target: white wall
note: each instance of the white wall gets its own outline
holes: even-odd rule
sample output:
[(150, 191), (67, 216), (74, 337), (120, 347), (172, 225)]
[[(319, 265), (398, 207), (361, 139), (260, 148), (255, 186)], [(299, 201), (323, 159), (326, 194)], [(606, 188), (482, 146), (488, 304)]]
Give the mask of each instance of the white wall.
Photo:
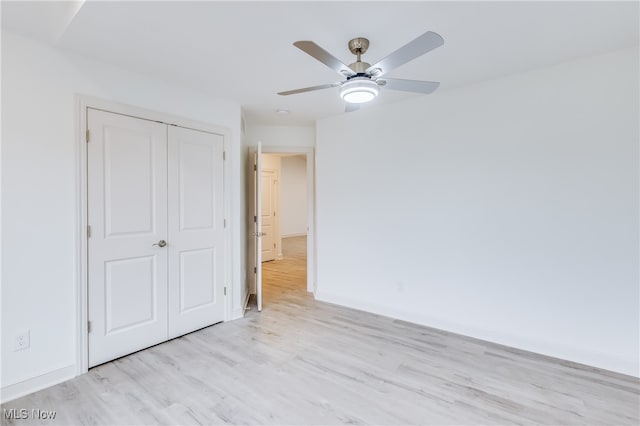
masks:
[(284, 147), (293, 146), (308, 147), (315, 146), (315, 127), (303, 126), (279, 126), (257, 125), (248, 125), (247, 130), (248, 144), (252, 146), (256, 146), (258, 141), (262, 141), (263, 146), (269, 146)]
[(318, 298), (557, 357), (639, 376), (638, 153), (638, 48), (629, 49), (397, 103), (321, 120), (317, 124)]
[[(240, 127), (240, 106), (236, 103), (219, 100), (156, 80), (151, 76), (134, 74), (87, 59), (63, 53), (44, 45), (3, 31), (2, 38), (2, 368), (1, 384), (4, 392), (11, 385), (76, 365), (76, 288), (75, 239), (76, 143), (76, 109), (74, 94), (85, 94), (227, 127), (231, 132), (230, 150), (227, 154), (230, 165), (232, 184), (230, 225), (232, 237), (232, 287), (234, 312), (241, 312), (240, 303), (245, 268), (241, 242), (245, 240), (243, 188), (244, 182), (241, 172)], [(31, 331), (31, 349), (12, 352), (15, 334), (27, 329)]]
[(281, 158), (280, 193), (280, 233), (282, 237), (301, 235), (306, 235), (307, 231), (307, 178), (306, 161), (305, 156), (298, 155), (296, 156), (286, 156)]

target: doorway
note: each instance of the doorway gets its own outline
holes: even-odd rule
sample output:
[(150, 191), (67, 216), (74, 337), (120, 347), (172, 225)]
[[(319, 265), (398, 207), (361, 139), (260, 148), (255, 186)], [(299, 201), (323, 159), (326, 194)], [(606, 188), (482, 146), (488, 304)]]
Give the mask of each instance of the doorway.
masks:
[[(250, 246), (248, 251), (249, 259), (250, 294), (255, 294), (258, 310), (262, 309), (263, 272), (268, 281), (274, 276), (291, 290), (293, 284), (305, 295), (315, 292), (315, 218), (314, 149), (310, 147), (262, 147), (259, 142), (257, 148), (250, 150), (251, 174), (249, 181), (255, 183), (249, 203), (249, 222)], [(269, 232), (266, 232), (261, 219), (270, 214), (277, 219), (273, 223), (275, 242), (269, 244), (277, 249), (275, 260), (265, 262), (269, 257), (262, 258), (264, 244)], [(263, 176), (262, 170), (275, 169), (276, 185), (272, 192), (276, 194), (276, 202), (275, 215), (263, 211), (272, 207), (271, 202), (263, 200), (263, 195), (268, 195), (270, 191), (263, 191), (261, 187), (270, 182), (269, 178)]]
[(296, 292), (304, 298), (307, 294), (307, 279), (306, 275), (307, 263), (307, 232), (309, 228), (307, 212), (307, 189), (306, 156), (301, 154), (287, 153), (264, 153), (262, 159), (261, 184), (262, 198), (262, 271), (264, 303), (273, 303)]

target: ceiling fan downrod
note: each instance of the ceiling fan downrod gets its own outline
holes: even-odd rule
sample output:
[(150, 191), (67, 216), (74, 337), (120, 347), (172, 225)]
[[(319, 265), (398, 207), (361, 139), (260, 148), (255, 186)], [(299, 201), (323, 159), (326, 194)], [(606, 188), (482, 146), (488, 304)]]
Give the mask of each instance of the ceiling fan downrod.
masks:
[(353, 70), (357, 74), (352, 76), (347, 77), (347, 79), (355, 77), (371, 77), (365, 72), (371, 65), (361, 60), (361, 56), (366, 52), (369, 46), (369, 39), (362, 37), (351, 39), (348, 43), (348, 48), (352, 54), (356, 55), (356, 62), (349, 65), (349, 68)]

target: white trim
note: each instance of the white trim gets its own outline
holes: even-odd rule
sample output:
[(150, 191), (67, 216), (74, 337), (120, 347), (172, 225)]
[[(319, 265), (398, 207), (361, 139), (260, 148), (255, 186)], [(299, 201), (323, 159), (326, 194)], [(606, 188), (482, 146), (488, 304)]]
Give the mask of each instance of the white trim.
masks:
[(69, 365), (19, 382), (2, 387), (0, 391), (0, 402), (5, 403), (40, 390), (63, 382), (76, 376), (76, 365)]
[(248, 291), (247, 293), (243, 304), (241, 304), (241, 307), (234, 309), (232, 313), (231, 320), (240, 319), (238, 318), (243, 318), (245, 313), (248, 308), (249, 298), (250, 298), (250, 294)]
[(76, 94), (77, 127), (76, 128), (76, 192), (75, 196), (76, 204), (75, 228), (76, 252), (75, 264), (76, 274), (76, 301), (77, 305), (76, 326), (76, 356), (75, 375), (85, 374), (88, 370), (87, 307), (88, 284), (87, 275), (87, 240), (86, 236), (87, 224), (87, 144), (85, 138), (87, 126), (87, 109), (91, 108), (139, 118), (173, 124), (182, 127), (222, 135), (224, 139), (224, 150), (226, 154), (226, 159), (223, 163), (224, 187), (224, 214), (227, 221), (225, 232), (225, 282), (228, 290), (225, 302), (225, 322), (236, 318), (232, 311), (233, 289), (232, 283), (231, 232), (234, 219), (231, 214), (231, 181), (230, 176), (231, 152), (230, 147), (231, 133), (228, 128), (197, 121), (186, 118), (84, 95)]
[(245, 308), (242, 306), (233, 310), (231, 316), (230, 320), (234, 320), (239, 319), (244, 317), (244, 314)]
[(251, 295), (248, 291), (245, 297), (245, 300), (242, 306), (243, 306), (243, 315), (244, 317), (244, 313), (248, 308), (248, 307), (250, 296)]
[(307, 234), (307, 291), (315, 294), (317, 286), (316, 279), (317, 262), (316, 253), (316, 241), (315, 202), (316, 198), (315, 187), (315, 151), (314, 147), (304, 146), (262, 146), (262, 153), (284, 153), (301, 154), (306, 156), (307, 172), (307, 222), (309, 227)]

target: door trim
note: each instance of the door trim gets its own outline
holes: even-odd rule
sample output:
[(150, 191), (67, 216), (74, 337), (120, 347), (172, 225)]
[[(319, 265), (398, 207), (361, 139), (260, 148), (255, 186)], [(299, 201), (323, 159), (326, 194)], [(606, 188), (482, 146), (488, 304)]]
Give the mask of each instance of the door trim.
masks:
[(278, 153), (297, 154), (306, 156), (307, 206), (307, 223), (310, 225), (307, 233), (307, 291), (315, 295), (317, 286), (317, 258), (316, 254), (317, 250), (316, 237), (316, 209), (315, 202), (316, 198), (315, 183), (315, 151), (314, 147), (304, 146), (268, 146), (262, 145), (262, 154)]
[[(76, 135), (75, 152), (76, 176), (75, 199), (76, 204), (74, 222), (76, 247), (75, 252), (76, 290), (76, 376), (88, 372), (88, 275), (87, 206), (87, 144), (86, 140), (87, 118), (87, 110), (90, 108), (147, 120), (166, 123), (190, 129), (223, 135), (224, 141), (224, 150), (229, 160), (231, 134), (228, 128), (116, 102), (85, 95), (75, 94), (76, 110)], [(224, 235), (225, 262), (224, 260), (225, 274), (224, 281), (228, 291), (225, 300), (225, 308), (224, 321), (231, 320), (233, 292), (231, 282), (231, 225), (233, 220), (230, 209), (230, 170), (229, 161), (223, 161), (223, 192), (224, 214), (227, 224)]]

